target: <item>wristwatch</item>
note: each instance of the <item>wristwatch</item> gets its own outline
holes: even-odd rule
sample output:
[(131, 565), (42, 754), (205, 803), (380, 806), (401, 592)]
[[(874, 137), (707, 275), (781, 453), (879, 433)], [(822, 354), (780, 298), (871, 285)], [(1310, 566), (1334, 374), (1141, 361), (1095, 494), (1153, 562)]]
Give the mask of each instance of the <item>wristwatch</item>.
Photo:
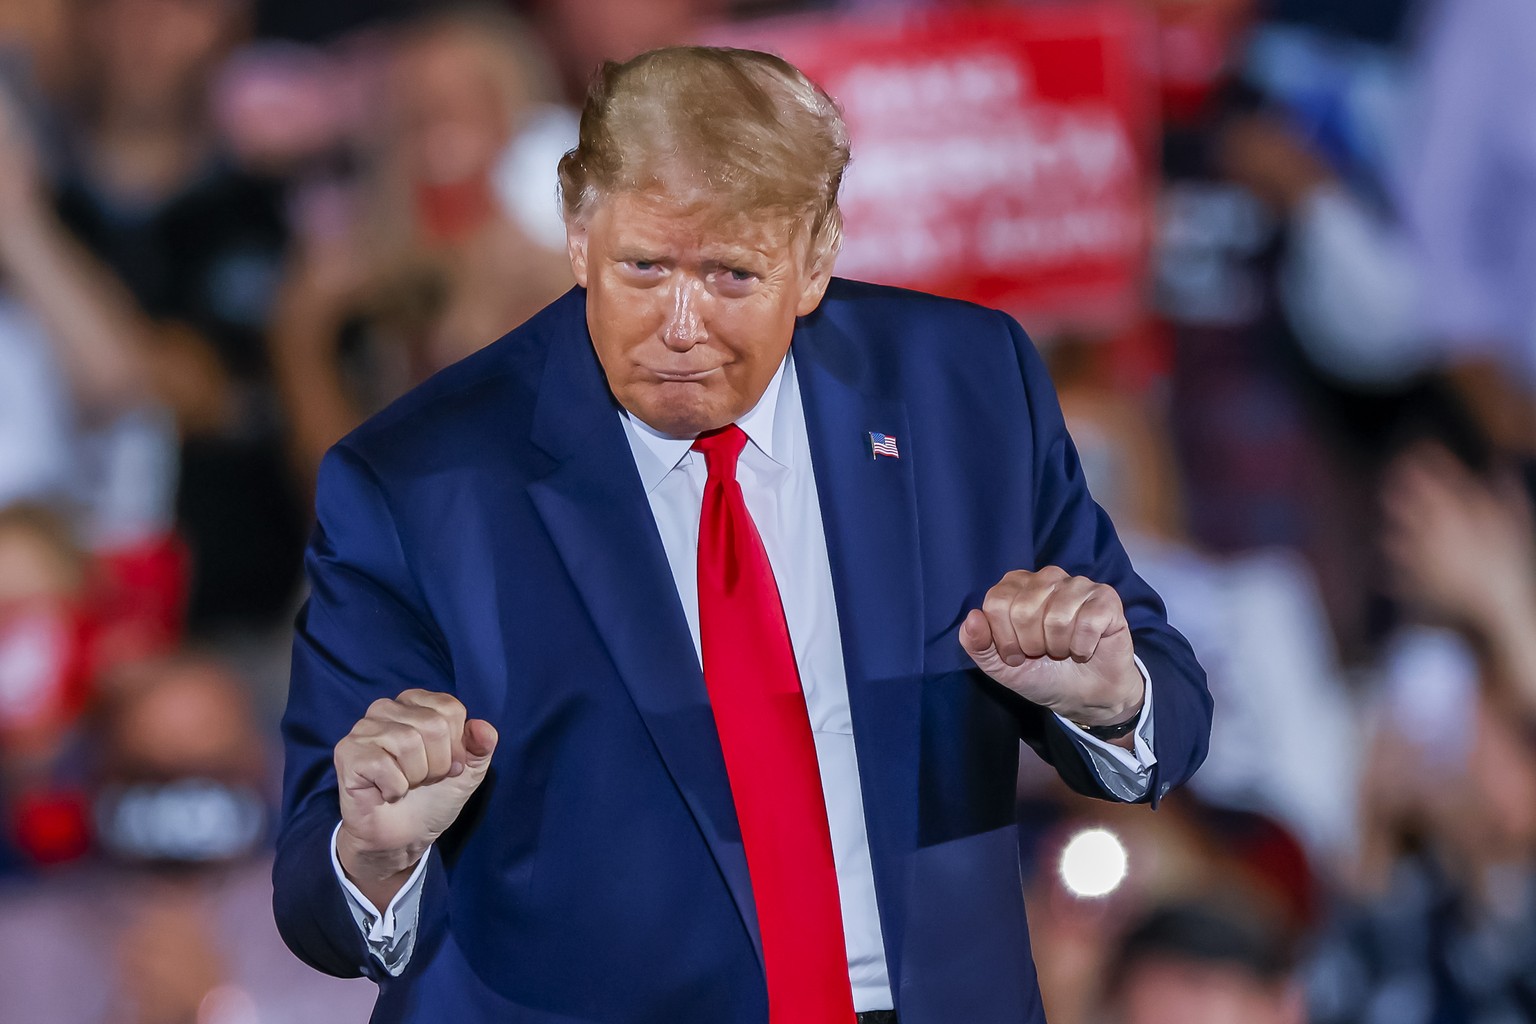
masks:
[(1141, 717), (1142, 707), (1138, 707), (1135, 713), (1122, 722), (1110, 725), (1088, 726), (1079, 726), (1090, 736), (1103, 741), (1112, 741), (1120, 739), (1133, 731)]

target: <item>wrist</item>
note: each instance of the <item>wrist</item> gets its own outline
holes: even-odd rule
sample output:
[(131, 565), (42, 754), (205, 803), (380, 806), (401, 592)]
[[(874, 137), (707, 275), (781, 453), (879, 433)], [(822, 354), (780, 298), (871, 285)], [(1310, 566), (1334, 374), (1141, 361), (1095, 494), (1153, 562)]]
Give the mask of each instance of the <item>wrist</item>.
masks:
[(351, 832), (343, 821), (336, 835), (336, 856), (343, 870), (351, 881), (361, 887), (376, 886), (404, 880), (415, 868), (430, 844), (423, 844), (382, 850), (371, 848)]
[(1121, 722), (1110, 725), (1081, 727), (1086, 734), (1096, 739), (1110, 743), (1115, 743), (1130, 748), (1134, 745), (1130, 738), (1140, 718), (1140, 708), (1136, 713), (1132, 714)]
[(1063, 716), (1086, 732), (1099, 738), (1109, 740), (1116, 739), (1129, 733), (1140, 718), (1145, 702), (1146, 690), (1145, 681), (1134, 664), (1131, 669), (1134, 679), (1123, 688), (1120, 697), (1099, 703), (1087, 704)]

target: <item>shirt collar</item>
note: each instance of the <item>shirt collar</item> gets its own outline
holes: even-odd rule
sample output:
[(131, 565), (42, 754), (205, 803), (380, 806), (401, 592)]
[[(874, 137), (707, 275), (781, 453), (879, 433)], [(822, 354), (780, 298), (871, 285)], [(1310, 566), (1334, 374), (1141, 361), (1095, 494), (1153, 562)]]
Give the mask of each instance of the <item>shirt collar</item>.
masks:
[[(781, 401), (785, 386), (794, 387), (794, 371), (791, 357), (787, 354), (755, 406), (736, 421), (754, 447), (776, 464), (787, 467), (792, 446), (782, 442), (786, 432), (780, 421), (789, 402)], [(657, 431), (625, 409), (622, 413), (630, 443), (645, 491), (648, 495), (670, 472), (684, 461), (691, 449), (693, 438), (675, 438)]]

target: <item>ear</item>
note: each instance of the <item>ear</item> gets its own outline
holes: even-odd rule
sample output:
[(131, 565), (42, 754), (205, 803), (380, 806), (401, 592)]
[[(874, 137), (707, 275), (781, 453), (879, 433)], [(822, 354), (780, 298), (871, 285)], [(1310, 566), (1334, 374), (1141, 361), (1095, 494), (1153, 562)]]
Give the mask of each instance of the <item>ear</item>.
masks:
[(583, 288), (588, 288), (588, 245), (589, 235), (585, 221), (566, 219), (567, 251), (573, 275), (577, 283)]
[(822, 300), (829, 285), (836, 254), (834, 250), (833, 252), (810, 256), (812, 261), (809, 273), (804, 283), (796, 312), (796, 316), (806, 316), (815, 310)]

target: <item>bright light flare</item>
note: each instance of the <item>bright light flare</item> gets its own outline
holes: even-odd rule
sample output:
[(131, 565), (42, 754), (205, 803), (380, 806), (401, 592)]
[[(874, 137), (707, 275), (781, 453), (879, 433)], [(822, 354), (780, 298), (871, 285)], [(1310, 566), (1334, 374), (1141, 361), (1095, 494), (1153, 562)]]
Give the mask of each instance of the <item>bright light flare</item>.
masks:
[(1128, 854), (1125, 846), (1113, 832), (1103, 828), (1090, 828), (1077, 833), (1065, 846), (1059, 862), (1059, 872), (1063, 883), (1069, 892), (1078, 897), (1092, 899), (1105, 897), (1116, 890), (1126, 878), (1128, 867)]

